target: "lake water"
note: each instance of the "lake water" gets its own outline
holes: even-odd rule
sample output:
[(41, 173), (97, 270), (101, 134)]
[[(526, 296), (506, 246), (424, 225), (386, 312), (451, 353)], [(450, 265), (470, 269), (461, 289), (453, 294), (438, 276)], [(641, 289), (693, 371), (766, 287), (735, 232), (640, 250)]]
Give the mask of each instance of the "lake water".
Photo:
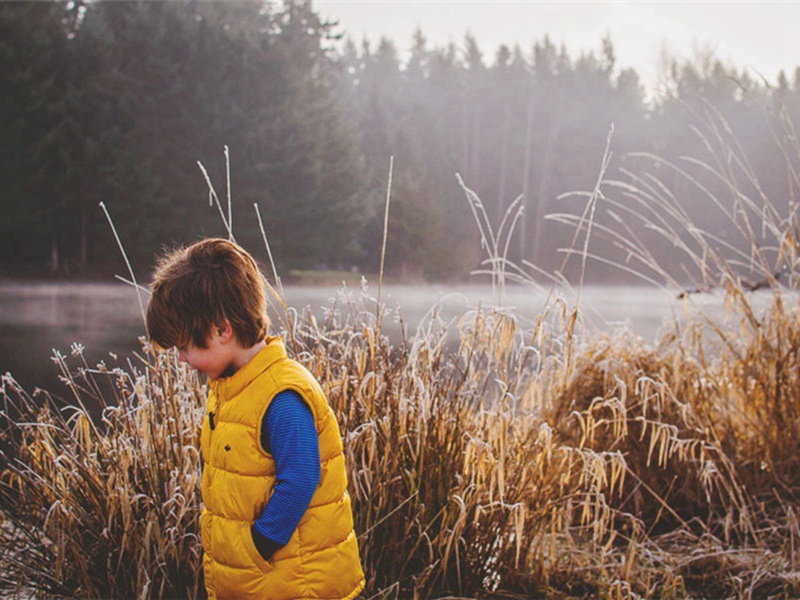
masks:
[[(123, 283), (45, 283), (0, 281), (0, 373), (10, 372), (28, 390), (39, 387), (58, 392), (57, 374), (50, 358), (56, 349), (68, 356), (72, 343), (81, 343), (90, 364), (109, 359), (109, 353), (124, 357), (140, 349), (139, 337), (145, 332), (135, 289)], [(581, 313), (588, 327), (609, 330), (626, 326), (649, 343), (655, 340), (661, 327), (683, 313), (685, 305), (675, 299), (675, 293), (652, 287), (598, 286), (585, 286), (581, 292)], [(398, 308), (407, 331), (411, 334), (438, 301), (441, 306), (441, 316), (446, 321), (457, 319), (470, 309), (497, 305), (490, 285), (475, 284), (452, 286), (413, 285), (389, 285), (382, 288), (382, 299), (389, 308)], [(332, 287), (286, 287), (285, 298), (288, 306), (301, 309), (307, 306), (320, 316), (344, 288)], [(515, 286), (506, 289), (502, 306), (512, 307), (524, 322), (535, 318), (545, 303), (546, 293)], [(720, 311), (720, 299), (712, 295), (691, 296), (693, 306)], [(387, 318), (383, 327), (390, 337), (399, 338), (401, 329), (396, 319)], [(561, 292), (568, 303), (575, 302), (573, 293)], [(365, 292), (374, 299), (377, 289), (371, 285)], [(357, 287), (347, 289), (356, 297), (363, 292)]]

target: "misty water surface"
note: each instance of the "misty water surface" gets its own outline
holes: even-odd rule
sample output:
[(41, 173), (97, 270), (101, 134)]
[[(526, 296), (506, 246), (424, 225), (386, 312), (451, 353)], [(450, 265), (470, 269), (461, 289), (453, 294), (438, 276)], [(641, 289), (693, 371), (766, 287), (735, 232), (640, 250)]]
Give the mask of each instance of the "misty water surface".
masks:
[[(38, 387), (58, 391), (57, 374), (51, 358), (55, 349), (68, 356), (73, 342), (85, 347), (85, 355), (92, 366), (101, 360), (114, 364), (111, 354), (124, 358), (139, 350), (144, 327), (135, 289), (122, 283), (36, 283), (2, 282), (0, 286), (0, 373), (10, 372), (28, 390)], [(673, 292), (648, 287), (586, 286), (581, 293), (581, 312), (588, 327), (609, 331), (626, 325), (647, 342), (653, 342), (662, 326), (683, 314), (684, 304), (676, 300)], [(496, 299), (490, 285), (473, 284), (453, 286), (391, 285), (383, 287), (382, 299), (392, 311), (383, 323), (383, 330), (397, 341), (402, 336), (398, 313), (409, 336), (431, 315), (431, 307), (440, 303), (440, 316), (445, 322), (455, 321), (467, 311), (494, 305)], [(345, 305), (348, 294), (354, 300), (366, 292), (368, 309), (374, 311), (377, 287), (317, 287), (288, 287), (285, 291), (287, 305), (299, 309), (308, 306), (321, 318), (325, 309)], [(515, 286), (506, 289), (503, 305), (513, 309), (521, 318), (523, 326), (530, 324), (545, 303), (545, 293)], [(692, 296), (692, 304), (720, 311), (719, 296)], [(561, 292), (568, 303), (575, 301), (573, 294)]]

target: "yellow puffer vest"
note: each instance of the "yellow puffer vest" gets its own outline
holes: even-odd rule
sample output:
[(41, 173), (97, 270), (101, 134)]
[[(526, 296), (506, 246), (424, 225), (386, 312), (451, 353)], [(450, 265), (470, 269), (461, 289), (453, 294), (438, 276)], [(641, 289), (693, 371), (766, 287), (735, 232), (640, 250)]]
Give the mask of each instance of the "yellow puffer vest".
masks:
[[(204, 507), (201, 517), (201, 533), (204, 552), (204, 576), (209, 598), (312, 599), (348, 599), (356, 597), (364, 587), (364, 576), (360, 565), (357, 541), (355, 536), (340, 433), (336, 419), (319, 385), (310, 373), (298, 363), (288, 358), (281, 339), (267, 338), (267, 346), (231, 377), (211, 381), (201, 440), (203, 463), (202, 491)], [(275, 396), (284, 389), (297, 391), (310, 407), (319, 437), (321, 480), (308, 508), (287, 545), (278, 550), (269, 561), (263, 561), (253, 543), (250, 527), (266, 505), (274, 486), (276, 470), (272, 456), (264, 452), (260, 443), (260, 430), (263, 416)]]

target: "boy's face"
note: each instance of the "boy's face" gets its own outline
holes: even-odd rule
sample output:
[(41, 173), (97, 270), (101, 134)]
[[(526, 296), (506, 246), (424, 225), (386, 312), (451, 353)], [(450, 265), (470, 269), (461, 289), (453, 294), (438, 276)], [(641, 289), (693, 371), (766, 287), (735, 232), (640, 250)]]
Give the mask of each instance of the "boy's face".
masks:
[(178, 348), (180, 361), (187, 363), (192, 368), (204, 373), (213, 379), (217, 379), (224, 375), (228, 375), (234, 359), (231, 353), (230, 345), (226, 343), (216, 327), (208, 337), (206, 348), (201, 348), (195, 345), (190, 341), (184, 346)]

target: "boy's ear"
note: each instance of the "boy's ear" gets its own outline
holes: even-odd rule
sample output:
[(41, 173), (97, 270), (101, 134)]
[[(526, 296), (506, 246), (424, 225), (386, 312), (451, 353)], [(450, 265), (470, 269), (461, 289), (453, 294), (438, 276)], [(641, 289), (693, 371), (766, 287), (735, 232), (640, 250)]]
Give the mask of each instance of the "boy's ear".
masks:
[(233, 332), (231, 324), (228, 319), (224, 319), (222, 323), (214, 324), (213, 332), (219, 337), (221, 343), (227, 343), (233, 336)]

